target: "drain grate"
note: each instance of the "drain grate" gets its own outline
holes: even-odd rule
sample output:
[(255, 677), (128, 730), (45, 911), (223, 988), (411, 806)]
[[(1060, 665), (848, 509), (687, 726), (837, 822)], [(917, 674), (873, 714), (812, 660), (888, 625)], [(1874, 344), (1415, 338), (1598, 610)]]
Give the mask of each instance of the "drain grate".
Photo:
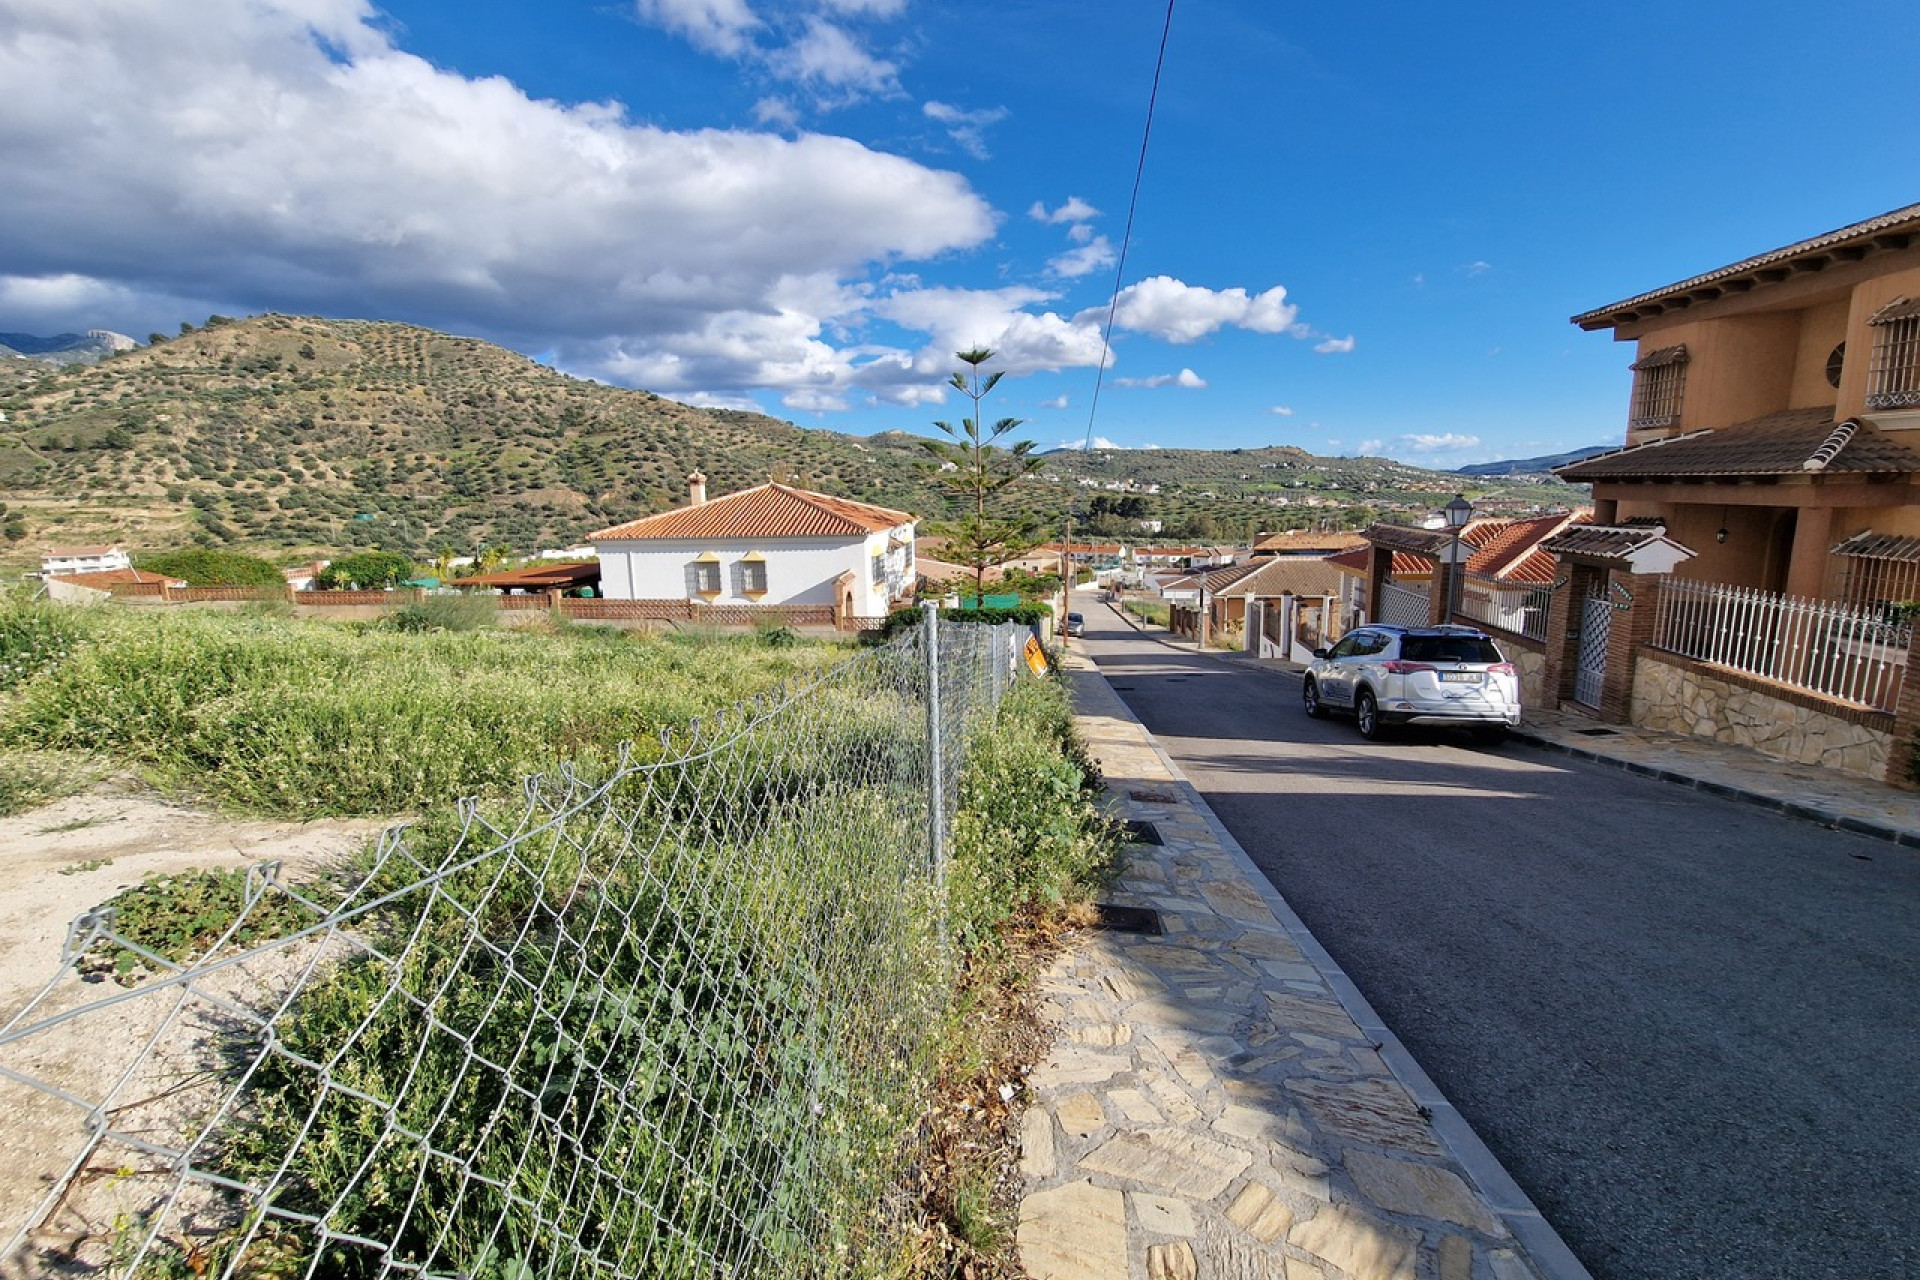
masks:
[(1122, 824), (1127, 833), (1127, 843), (1163, 846), (1164, 842), (1153, 822), (1140, 820), (1126, 820)]
[(1142, 789), (1129, 789), (1127, 793), (1129, 798), (1137, 802), (1156, 804), (1174, 804), (1179, 802), (1179, 797), (1174, 794), (1161, 791)]
[(1114, 691), (1121, 692), (1135, 691), (1136, 686), (1114, 684), (1110, 686)]
[(1097, 920), (1095, 926), (1101, 930), (1149, 936), (1163, 936), (1164, 928), (1158, 912), (1150, 908), (1132, 907), (1103, 903), (1096, 903)]
[(1588, 728), (1575, 731), (1580, 735), (1596, 737), (1617, 736), (1617, 730), (1606, 728)]

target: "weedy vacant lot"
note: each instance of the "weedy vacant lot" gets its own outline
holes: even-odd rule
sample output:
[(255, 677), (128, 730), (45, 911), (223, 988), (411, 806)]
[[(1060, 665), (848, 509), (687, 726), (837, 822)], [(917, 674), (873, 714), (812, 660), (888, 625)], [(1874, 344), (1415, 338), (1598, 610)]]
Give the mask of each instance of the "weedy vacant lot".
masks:
[[(735, 1263), (764, 1274), (1008, 1274), (1009, 1139), (1022, 1057), (1039, 1049), (1021, 1020), (1028, 943), (1097, 877), (1112, 848), (1063, 690), (1027, 681), (967, 726), (944, 889), (926, 881), (924, 729), (916, 665), (770, 635), (655, 639), (565, 628), (541, 634), (297, 623), (281, 617), (15, 607), (0, 614), (0, 738), (13, 747), (16, 805), (97, 774), (129, 775), (257, 817), (418, 814), (399, 852), (333, 843), (289, 895), (199, 870), (248, 862), (249, 845), (199, 858), (130, 841), (98, 790), (12, 824), (41, 842), (38, 871), (119, 893), (120, 921), (81, 965), (97, 980), (139, 986), (222, 945), (330, 928), (329, 959), (271, 997), (275, 1013), (145, 1061), (192, 1075), (217, 1126), (195, 1162), (260, 1193), (255, 1212), (220, 1211), (217, 1195), (145, 1201), (145, 1176), (101, 1147), (38, 1258), (217, 1274), (374, 1273), (388, 1254), (451, 1273), (515, 1276), (551, 1269), (690, 1276)], [(19, 1167), (57, 1173), (66, 1154), (32, 1150), (54, 1130), (30, 1115), (14, 1128)], [(565, 762), (559, 786), (522, 792), (521, 779)], [(140, 1044), (124, 1001), (110, 1030)], [(57, 1028), (82, 1055), (84, 1016)], [(132, 885), (146, 857), (167, 878)], [(326, 895), (371, 904), (337, 916)]]

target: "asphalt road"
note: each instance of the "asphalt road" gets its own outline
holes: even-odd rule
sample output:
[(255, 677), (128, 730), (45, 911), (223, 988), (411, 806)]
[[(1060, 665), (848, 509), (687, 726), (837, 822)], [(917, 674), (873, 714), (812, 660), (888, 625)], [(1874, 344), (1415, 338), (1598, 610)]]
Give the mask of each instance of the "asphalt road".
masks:
[(1445, 731), (1408, 729), (1380, 745), (1362, 740), (1348, 720), (1309, 721), (1300, 710), (1298, 677), (1224, 662), (1131, 630), (1104, 606), (1077, 606), (1089, 625), (1081, 644), (1250, 855), (1599, 1280), (1722, 1280), (1757, 1277), (1911, 1280), (1920, 1274), (1920, 854), (1517, 743), (1485, 750)]

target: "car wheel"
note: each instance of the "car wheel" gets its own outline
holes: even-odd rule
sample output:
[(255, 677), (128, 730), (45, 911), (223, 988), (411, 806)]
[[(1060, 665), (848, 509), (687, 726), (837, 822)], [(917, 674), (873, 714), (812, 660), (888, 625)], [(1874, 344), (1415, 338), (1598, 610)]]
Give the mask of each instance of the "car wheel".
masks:
[(1505, 742), (1508, 736), (1507, 726), (1480, 726), (1473, 728), (1470, 732), (1471, 739), (1475, 744), (1483, 746), (1498, 746)]
[(1325, 719), (1328, 715), (1328, 711), (1319, 698), (1316, 681), (1309, 677), (1304, 681), (1302, 698), (1305, 712), (1308, 717), (1316, 719)]
[(1363, 690), (1357, 694), (1355, 702), (1355, 718), (1360, 735), (1369, 740), (1379, 740), (1384, 734), (1384, 726), (1380, 718), (1375, 697), (1371, 691)]

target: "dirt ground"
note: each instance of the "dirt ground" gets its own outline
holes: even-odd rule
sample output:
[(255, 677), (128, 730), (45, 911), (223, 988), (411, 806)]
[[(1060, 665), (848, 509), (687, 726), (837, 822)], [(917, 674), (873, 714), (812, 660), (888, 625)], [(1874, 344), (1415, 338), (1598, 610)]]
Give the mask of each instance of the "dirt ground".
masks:
[[(0, 822), (0, 1071), (0, 1205), (0, 1256), (39, 1216), (86, 1142), (87, 1108), (139, 1065), (139, 1051), (168, 1020), (183, 1017), (178, 1000), (139, 997), (109, 982), (82, 982), (61, 956), (73, 920), (155, 874), (280, 862), (289, 878), (299, 880), (355, 851), (386, 824), (366, 821), (270, 822), (237, 820), (166, 801), (133, 784), (112, 782)], [(36, 1243), (59, 1251), (59, 1239), (78, 1241), (113, 1229), (69, 1196), (35, 1231)], [(47, 1254), (34, 1248), (40, 1264), (16, 1256), (0, 1275), (33, 1274), (46, 1264)], [(16, 1072), (73, 1094), (67, 1102), (5, 1075)], [(83, 1006), (87, 1013), (62, 1022), (59, 1015)], [(129, 997), (102, 1008), (97, 1002)]]

